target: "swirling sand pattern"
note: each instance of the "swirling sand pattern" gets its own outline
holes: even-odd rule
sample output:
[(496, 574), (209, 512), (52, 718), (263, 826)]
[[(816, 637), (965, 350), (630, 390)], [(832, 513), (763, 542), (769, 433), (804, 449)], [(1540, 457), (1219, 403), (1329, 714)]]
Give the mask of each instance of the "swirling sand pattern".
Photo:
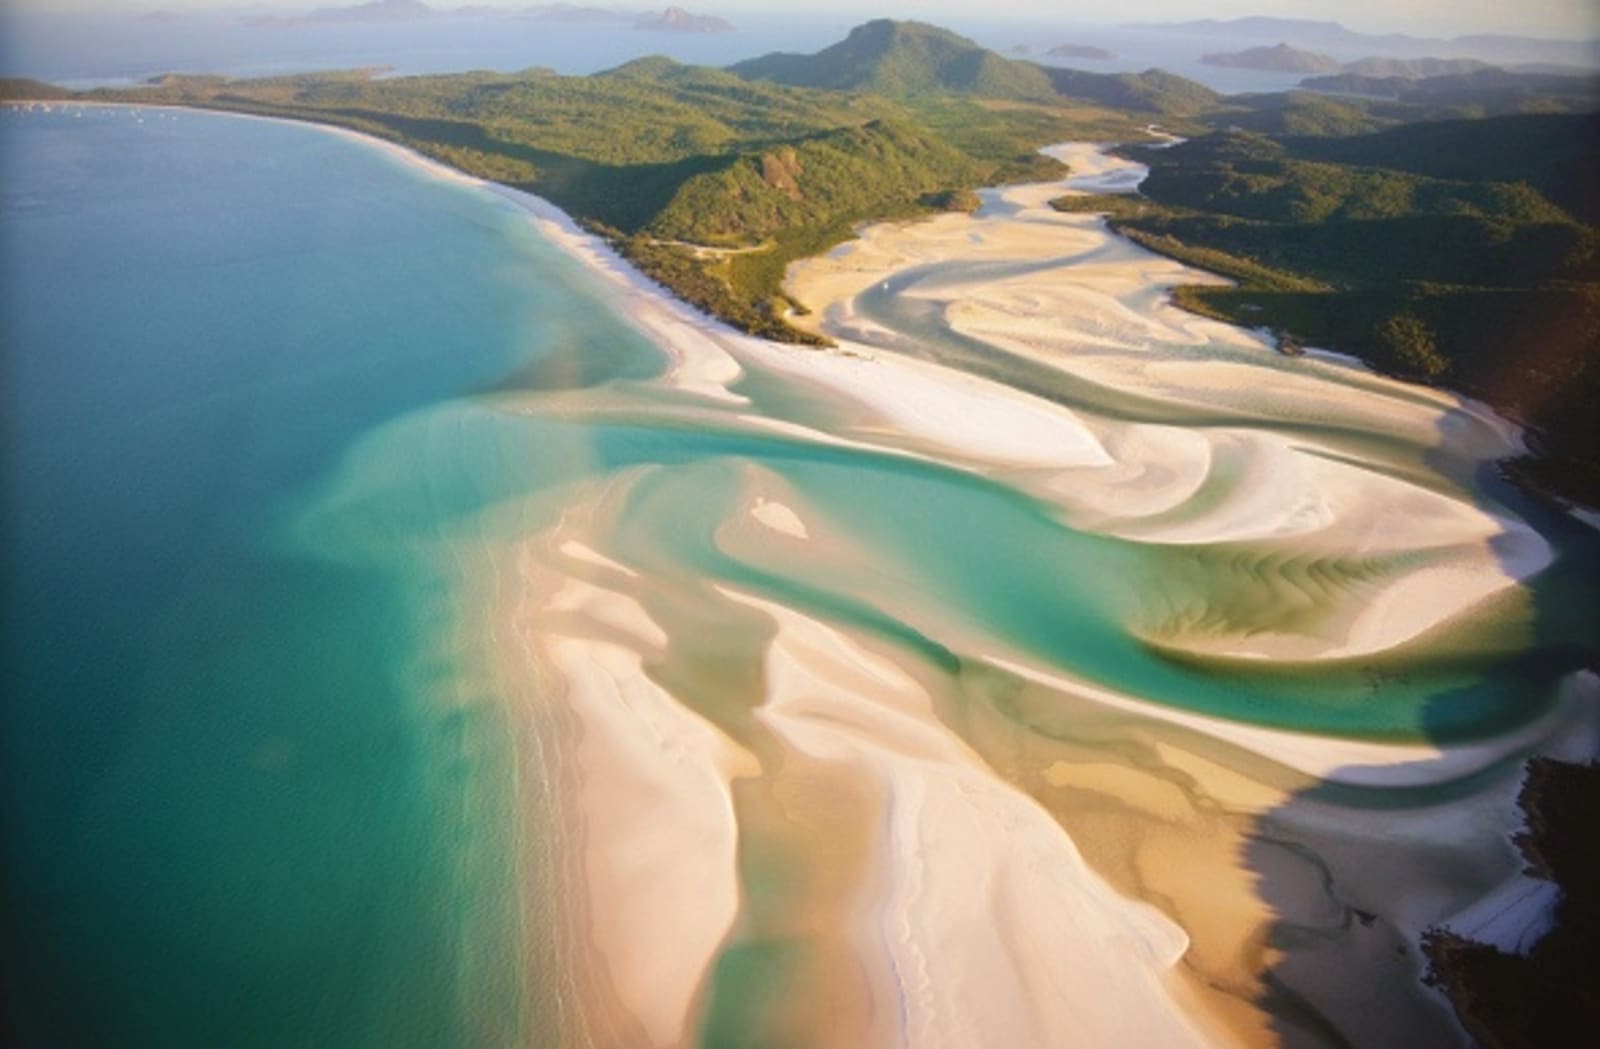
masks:
[[(496, 189), (592, 270), (598, 286), (664, 353), (659, 373), (580, 384), (526, 383), (394, 422), (353, 456), (325, 511), (301, 522), (305, 541), (336, 546), (352, 520), (391, 530), (395, 557), (444, 548), (459, 564), (462, 645), (480, 649), (525, 728), (526, 820), (546, 844), (528, 852), (529, 991), (569, 1045), (1003, 1046), (1371, 1043), (1373, 1016), (1406, 1045), (1459, 1044), (1464, 1035), (1418, 979), (1417, 934), (1518, 874), (1507, 838), (1519, 756), (1572, 738), (1588, 679), (1560, 660), (1529, 661), (1551, 643), (1528, 586), (1560, 551), (1472, 483), (1480, 464), (1518, 449), (1516, 430), (1478, 406), (1326, 359), (1281, 359), (1259, 335), (1186, 315), (1165, 302), (1173, 283), (1210, 278), (1121, 242), (1096, 217), (1052, 212), (1049, 198), (1085, 184), (1135, 186), (1138, 170), (1090, 145), (1057, 150), (1079, 175), (1066, 183), (989, 192), (978, 214), (881, 227), (790, 274), (792, 290), (837, 350), (765, 345), (675, 305), (545, 203)], [(386, 509), (380, 466), (401, 450), (477, 512), (417, 535)], [(1313, 805), (1289, 801), (1331, 783)]]

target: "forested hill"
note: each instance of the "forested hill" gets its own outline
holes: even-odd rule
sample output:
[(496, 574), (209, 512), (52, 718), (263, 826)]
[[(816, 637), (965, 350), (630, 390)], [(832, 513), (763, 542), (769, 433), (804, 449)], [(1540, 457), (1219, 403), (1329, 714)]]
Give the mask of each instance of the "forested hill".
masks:
[[(1057, 205), (1068, 210), (1110, 209), (1115, 226), (1143, 244), (1237, 279), (1238, 287), (1178, 289), (1181, 305), (1237, 323), (1278, 328), (1286, 345), (1309, 343), (1346, 350), (1390, 372), (1458, 388), (1529, 424), (1540, 456), (1517, 467), (1548, 489), (1600, 506), (1600, 342), (1600, 230), (1574, 213), (1593, 199), (1593, 141), (1571, 133), (1592, 127), (1596, 118), (1527, 115), (1468, 122), (1424, 123), (1364, 136), (1275, 138), (1234, 130), (1203, 136), (1165, 150), (1136, 150), (1151, 170), (1139, 197), (1104, 200), (1064, 199)], [(1543, 141), (1550, 153), (1525, 148)]]
[(1544, 110), (1588, 110), (1600, 103), (1600, 77), (1517, 72), (1488, 68), (1467, 72), (1416, 77), (1400, 75), (1377, 75), (1352, 72), (1307, 78), (1300, 83), (1303, 88), (1343, 95), (1396, 101), (1416, 106), (1471, 106), (1481, 115)]
[(775, 53), (731, 66), (730, 71), (746, 79), (837, 90), (868, 91), (899, 98), (941, 92), (973, 94), (985, 97), (1047, 101), (1056, 94), (1044, 69), (1031, 63), (1007, 59), (962, 36), (928, 24), (879, 19), (854, 28), (844, 40), (812, 55)]
[(925, 94), (911, 101), (869, 92), (824, 90), (747, 80), (726, 70), (689, 66), (650, 56), (592, 76), (561, 76), (545, 71), (381, 78), (362, 71), (243, 80), (171, 75), (133, 89), (75, 93), (20, 81), (3, 91), (10, 98), (68, 97), (209, 107), (337, 124), (393, 140), (473, 174), (532, 191), (550, 199), (617, 246), (635, 264), (690, 302), (747, 331), (782, 340), (817, 341), (783, 320), (791, 308), (781, 284), (788, 263), (847, 239), (856, 223), (971, 205), (973, 188), (1005, 181), (1060, 177), (1062, 167), (1036, 152), (1043, 145), (1071, 138), (1139, 138), (1141, 121), (1113, 109), (1080, 103), (1000, 105), (978, 95)]
[(1305, 159), (1389, 169), (1447, 179), (1468, 179), (1526, 183), (1579, 219), (1592, 224), (1600, 223), (1600, 116), (1589, 114), (1541, 114), (1420, 122), (1366, 134), (1337, 137), (1318, 136), (1285, 138), (1284, 146), (1292, 155)]
[(865, 91), (903, 99), (917, 99), (938, 93), (1049, 104), (1088, 102), (1156, 115), (1189, 115), (1217, 105), (1220, 96), (1200, 84), (1155, 69), (1141, 74), (1107, 74), (1049, 67), (1004, 57), (954, 33), (924, 23), (877, 20), (857, 27), (842, 41), (814, 54), (774, 53), (729, 67), (731, 72), (750, 80), (838, 90)]

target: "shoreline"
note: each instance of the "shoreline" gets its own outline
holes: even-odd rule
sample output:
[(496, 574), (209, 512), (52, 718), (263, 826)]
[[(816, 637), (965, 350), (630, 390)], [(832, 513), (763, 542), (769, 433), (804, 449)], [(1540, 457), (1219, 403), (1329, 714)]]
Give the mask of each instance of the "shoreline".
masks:
[[(770, 346), (788, 346), (747, 333), (677, 297), (671, 290), (641, 273), (602, 238), (583, 230), (571, 216), (537, 194), (465, 172), (380, 136), (335, 123), (294, 116), (261, 114), (199, 105), (91, 100), (68, 97), (2, 100), (0, 105), (21, 109), (55, 106), (123, 108), (200, 112), (263, 120), (277, 120), (323, 128), (383, 147), (412, 162), (423, 165), (439, 177), (527, 198), (571, 226), (575, 234), (600, 241), (630, 275), (644, 281), (674, 304), (693, 315), (696, 322), (714, 325), (729, 333)], [(1306, 347), (1306, 356), (1456, 398), (1459, 402), (1473, 404), (1517, 434), (1517, 451), (1495, 461), (1506, 481), (1524, 497), (1541, 503), (1588, 528), (1600, 531), (1600, 510), (1551, 490), (1513, 467), (1518, 460), (1539, 457), (1523, 439), (1526, 428), (1516, 420), (1452, 388), (1376, 371), (1359, 357), (1315, 347)], [(1054, 185), (1070, 192), (1113, 193), (1137, 192), (1138, 181), (1111, 179), (1105, 184), (1075, 187), (1067, 185), (1078, 177), (1071, 175), (1061, 183), (1023, 183), (980, 189), (982, 195)], [(1215, 274), (1141, 243), (1142, 249), (1171, 260), (1211, 281), (1234, 283), (1233, 279)], [(1171, 300), (1169, 288), (1169, 303), (1192, 316), (1247, 331), (1251, 330), (1190, 309)], [(1126, 142), (1104, 142), (1092, 144), (1108, 158), (1123, 159), (1116, 151)], [(1144, 129), (1147, 134), (1171, 144), (1181, 140), (1151, 124)], [(1105, 224), (1109, 232), (1133, 245), (1134, 241), (1115, 229), (1105, 215), (1086, 213)], [(794, 324), (792, 315), (785, 319), (791, 326), (804, 333), (815, 333), (814, 325)], [(855, 236), (879, 222), (870, 220), (856, 225)], [(826, 350), (833, 347), (796, 344), (796, 348)], [(801, 265), (816, 258), (800, 260), (790, 267)], [(1056, 146), (1039, 150), (1048, 155)]]
[[(749, 399), (728, 388), (750, 369), (779, 372), (865, 408), (870, 417), (854, 422), (855, 431), (833, 438), (951, 461), (978, 472), (996, 472), (1063, 500), (1062, 488), (1092, 472), (1114, 470), (1116, 452), (1144, 440), (1154, 442), (1149, 451), (1163, 454), (1179, 448), (1176, 438), (1088, 422), (1050, 402), (959, 371), (875, 351), (864, 343), (855, 358), (843, 352), (765, 343), (705, 315), (633, 269), (601, 239), (583, 231), (574, 220), (542, 198), (466, 174), (392, 142), (346, 128), (318, 122), (205, 109), (228, 116), (306, 124), (379, 148), (399, 161), (449, 181), (483, 188), (528, 216), (542, 235), (624, 296), (616, 309), (673, 362), (665, 381), (677, 391), (730, 413), (752, 405)], [(570, 687), (589, 703), (622, 680), (643, 683), (642, 670), (633, 660), (619, 659), (615, 643), (607, 659), (597, 659), (595, 642), (588, 640), (561, 651)], [(1205, 517), (1182, 538), (1170, 528), (1143, 533), (1143, 541), (1202, 545), (1224, 536), (1261, 537), (1249, 507), (1259, 505), (1246, 498), (1233, 514)], [(765, 506), (782, 508), (752, 514), (756, 520), (791, 541), (808, 542), (819, 533), (801, 507), (775, 495)], [(790, 664), (809, 674), (814, 664), (795, 655), (821, 645), (811, 632), (828, 628), (769, 608), (769, 614), (782, 621), (775, 646), (790, 652)], [(786, 696), (769, 680), (763, 708), (779, 720), (788, 719), (795, 741), (827, 719), (812, 712), (809, 727), (794, 706), (804, 697), (797, 691)], [(893, 899), (895, 910), (906, 916), (917, 894), (902, 880), (880, 875), (863, 888), (866, 900)], [(607, 608), (608, 598), (594, 601), (596, 618), (613, 622), (623, 634), (648, 635), (648, 614), (641, 608)], [(647, 996), (637, 999), (654, 1020), (651, 1034), (660, 1035), (676, 1022), (677, 1001), (650, 1001)], [(839, 702), (859, 698), (861, 684), (841, 685), (839, 675), (868, 663), (865, 658), (843, 659), (830, 684)], [(640, 761), (591, 756), (590, 779), (604, 781), (606, 770), (639, 772)], [(1304, 740), (1313, 753), (1301, 761), (1335, 765), (1326, 774), (1350, 763), (1350, 752), (1314, 754), (1323, 738), (1305, 733)], [(1150, 949), (1151, 970), (1175, 971), (1183, 952), (1173, 955), (1170, 938), (1163, 949)], [(981, 827), (966, 835), (952, 834), (945, 842), (943, 858), (953, 858), (990, 828)], [(923, 912), (923, 922), (932, 926), (960, 911), (949, 892), (940, 907)], [(1154, 501), (1190, 496), (1175, 486), (1148, 485), (1139, 495)], [(1268, 537), (1295, 541), (1304, 522), (1276, 521)], [(1099, 508), (1085, 503), (1068, 506), (1068, 512), (1115, 518), (1118, 507), (1102, 502)], [(1265, 760), (1312, 772), (1288, 758), (1283, 740), (1271, 742)], [(1029, 922), (1021, 904), (1009, 914), (1003, 933), (1025, 934)], [(1222, 773), (1196, 774), (1196, 782), (1220, 796), (1228, 794)], [(720, 789), (710, 785), (693, 805), (719, 804), (733, 790), (726, 782)], [(1120, 1007), (1143, 1009), (1160, 996), (1148, 993), (1109, 1002)], [(585, 851), (588, 863), (595, 864), (608, 845), (597, 833)], [(1005, 317), (969, 317), (969, 329), (992, 331)], [(1377, 764), (1411, 765), (1419, 755), (1410, 750), (1386, 755), (1394, 760)], [(980, 442), (959, 431), (969, 428), (998, 430)], [(729, 886), (720, 882), (710, 906), (726, 905)], [(1178, 378), (1197, 378), (1203, 362), (1178, 369)], [(1123, 521), (1136, 519), (1143, 508), (1123, 503)], [(621, 950), (628, 930), (616, 927), (608, 935)], [(886, 904), (861, 905), (868, 916), (888, 913)], [(1077, 974), (1086, 979), (1095, 976), (1091, 959), (1085, 959)], [(1012, 413), (1030, 414), (1032, 427), (1019, 427)], [(1308, 473), (1308, 489), (1333, 474)], [(631, 993), (642, 994), (643, 970), (634, 976)], [(1092, 863), (1088, 865), (1090, 883), (1103, 890)], [(897, 852), (881, 860), (887, 865), (905, 858)], [(1150, 908), (1125, 894), (1122, 903)], [(975, 976), (1001, 981), (1002, 971)], [(1394, 780), (1380, 777), (1370, 785), (1394, 785)], [(635, 951), (653, 946), (633, 937)], [(914, 822), (919, 814), (911, 804), (905, 817)], [(872, 225), (859, 232), (867, 240), (878, 227)], [(1018, 340), (1029, 333), (1010, 329), (1010, 338)], [(867, 767), (882, 774), (884, 766), (876, 761)], [(917, 829), (910, 824), (898, 825), (908, 835)], [(1108, 479), (1124, 486), (1126, 475)], [(1151, 943), (1170, 935), (1151, 933)], [(951, 440), (951, 429), (968, 440)], [(807, 429), (807, 435), (825, 439), (823, 434)], [(630, 814), (613, 811), (618, 822)], [(655, 645), (653, 634), (640, 644)], [(694, 957), (715, 957), (691, 950)], [(1174, 504), (1157, 509), (1170, 513)], [(198, 108), (161, 106), (170, 110)], [(101, 105), (129, 108), (116, 102)], [(1068, 850), (1076, 839), (1066, 837)]]
[[(549, 238), (592, 270), (620, 278), (621, 283), (665, 299), (684, 322), (728, 336), (773, 348), (829, 353), (839, 348), (775, 342), (747, 333), (689, 303), (638, 270), (602, 238), (583, 229), (572, 216), (538, 194), (466, 172), (389, 139), (332, 122), (196, 105), (92, 100), (69, 98), (0, 100), (0, 106), (25, 110), (35, 107), (66, 106), (208, 113), (229, 117), (289, 123), (319, 128), (383, 150), (393, 157), (441, 179), (488, 190), (562, 232), (562, 238)], [(1376, 371), (1359, 357), (1316, 347), (1305, 347), (1306, 358), (1441, 394), (1501, 424), (1517, 446), (1509, 456), (1494, 461), (1498, 467), (1533, 454), (1525, 439), (1526, 427), (1483, 402), (1442, 385), (1433, 385)], [(1600, 507), (1589, 507), (1544, 489), (1511, 470), (1504, 470), (1506, 480), (1526, 497), (1542, 502), (1577, 522), (1600, 532)], [(1107, 185), (1087, 188), (1070, 184), (1085, 177), (1071, 174), (1059, 182), (1021, 183), (979, 189), (980, 194), (999, 194), (1015, 190), (1036, 191), (1048, 186), (1067, 192), (1137, 193), (1138, 181), (1111, 179)], [(1134, 242), (1113, 228), (1102, 213), (1088, 213), (1114, 236), (1153, 255), (1166, 258), (1209, 281), (1231, 284), (1235, 281)], [(878, 225), (904, 225), (905, 219), (857, 223), (851, 239), (829, 250), (830, 254), (857, 242), (866, 231)], [(1168, 304), (1195, 318), (1247, 332), (1254, 330), (1191, 311), (1171, 300), (1169, 289)], [(1089, 143), (1107, 159), (1121, 159), (1115, 151), (1127, 142)], [(1145, 132), (1161, 139), (1178, 140), (1151, 124)], [(944, 217), (936, 215), (909, 220), (922, 223)], [(792, 263), (791, 269), (817, 260), (820, 256)], [(815, 326), (800, 324), (800, 331), (813, 332)], [(1056, 145), (1040, 149), (1049, 156)], [(1089, 179), (1104, 177), (1104, 172), (1095, 172)], [(548, 237), (551, 226), (540, 226)]]
[[(1427, 753), (1412, 749), (1373, 745), (1370, 750), (1330, 751), (1329, 740), (1311, 735), (1262, 731), (1256, 739), (1257, 753), (1274, 762), (1288, 761), (1289, 766), (1368, 787), (1396, 787), (1456, 778), (1489, 767), (1522, 748), (1536, 748), (1571, 725), (1570, 711), (1561, 711), (1515, 735), (1482, 745), (1450, 746)], [(873, 363), (882, 364), (889, 354), (874, 354), (869, 348), (846, 345), (835, 351), (791, 350), (778, 354), (788, 375), (822, 383), (818, 372), (837, 367), (825, 384), (831, 389), (870, 404), (873, 400), (857, 387), (839, 385), (840, 372), (850, 372), (859, 377), (870, 373)], [(1036, 446), (1032, 458), (997, 456), (994, 449), (987, 449), (988, 454), (971, 456), (971, 461), (982, 461), (986, 467), (1025, 465), (1034, 468), (1065, 465), (1059, 455), (1041, 460)], [(1065, 464), (1076, 467), (1103, 465), (1105, 453), (1092, 435), (1075, 426), (1080, 454)], [(1482, 817), (1470, 814), (1486, 807), (1510, 807), (1505, 798), (1477, 800), (1449, 820), (1450, 825), (1469, 826)], [(1209, 1000), (1192, 1010), (1191, 1020), (1209, 1028), (1227, 1008)], [(783, 531), (797, 538), (807, 534), (804, 519), (785, 506)], [(1233, 804), (1244, 805), (1246, 810), (1264, 811), (1272, 805), (1263, 797), (1243, 798), (1236, 795)], [(718, 323), (669, 298), (667, 308), (687, 309), (698, 326)], [(1407, 966), (1417, 996), (1429, 994), (1421, 981), (1421, 967)], [(958, 372), (939, 369), (939, 378), (972, 381), (976, 385), (989, 385)], [(715, 333), (738, 344), (749, 337), (724, 327)], [(1229, 738), (1213, 724), (1200, 730), (1212, 738)], [(1288, 739), (1296, 739), (1305, 749), (1297, 756), (1285, 746)], [(641, 289), (646, 296), (664, 296), (664, 292), (648, 283)], [(1422, 923), (1407, 930), (1407, 939), (1420, 938)], [(629, 284), (626, 264), (619, 264), (621, 272), (611, 274)], [(605, 253), (605, 245), (589, 240), (587, 250)], [(1207, 774), (1208, 789), (1229, 793)], [(570, 224), (563, 231), (580, 239), (587, 236)], [(1515, 429), (1497, 419), (1502, 433), (1509, 438)], [(1158, 712), (1147, 708), (1139, 712), (1148, 716), (1164, 717), (1170, 712)], [(1234, 727), (1246, 737), (1257, 731), (1251, 726)], [(1207, 932), (1207, 939), (1226, 938), (1226, 932)], [(925, 428), (935, 432), (948, 423), (942, 421)], [(956, 411), (945, 418), (958, 420), (962, 414)], [(1482, 410), (1473, 405), (1467, 408), (1469, 415)], [(1051, 405), (1046, 410), (1054, 415), (1062, 414)], [(1082, 449), (1090, 449), (1088, 462), (1082, 456)], [(902, 422), (903, 414), (885, 416)], [(581, 253), (586, 246), (580, 242), (574, 252)], [(919, 362), (899, 361), (901, 368)], [(735, 350), (729, 354), (736, 360), (742, 355)], [(1527, 572), (1543, 565), (1526, 565)], [(1200, 993), (1190, 988), (1184, 995)], [(1258, 741), (1262, 738), (1271, 740), (1264, 745)], [(1341, 778), (1340, 769), (1350, 769)]]
[[(1144, 388), (1159, 370), (1173, 376), (1159, 387), (1182, 408), (1215, 393), (1214, 405), (1243, 405), (1220, 372), (1238, 365), (1196, 360), (1192, 365), (1157, 359), (1134, 366), (1149, 338), (1253, 342), (1279, 384), (1296, 375), (1313, 384), (1305, 403), (1324, 411), (1330, 398), (1343, 401), (1357, 430), (1370, 426), (1414, 443), (1416, 467), (1423, 470), (1435, 420), (1457, 420), (1439, 428), (1456, 439), (1463, 468), (1518, 453), (1522, 446), (1521, 429), (1480, 403), (1440, 388), (1419, 388), (1337, 360), (1286, 366), (1254, 333), (1179, 310), (1167, 295), (1177, 283), (1220, 279), (1126, 242), (1098, 216), (1028, 217), (1055, 194), (1075, 188), (1067, 182), (988, 191), (985, 208), (972, 216), (943, 216), (908, 227), (886, 223), (860, 230), (856, 241), (792, 268), (788, 286), (814, 329), (860, 355), (895, 337), (897, 314), (875, 291), (893, 286), (898, 297), (915, 296), (926, 319), (904, 330), (924, 339), (976, 340), (1038, 366), (1054, 367), (1118, 390)], [(1140, 541), (1197, 543), (1303, 537), (1335, 549), (1429, 549), (1452, 529), (1478, 547), (1476, 580), (1455, 567), (1361, 600), (1346, 628), (1308, 650), (1249, 636), (1242, 651), (1231, 638), (1218, 649), (1185, 641), (1178, 651), (1276, 659), (1349, 659), (1404, 647), (1450, 624), (1470, 621), (1476, 611), (1550, 565), (1551, 553), (1543, 538), (1520, 520), (1479, 510), (1463, 492), (1448, 497), (1358, 470), (1338, 476), (1290, 447), (1265, 457), (1273, 439), (1262, 434), (1253, 450), (1266, 502), (1244, 499), (1232, 518), (1209, 511), (1202, 529), (1109, 530)], [(1140, 712), (1187, 726), (1329, 783), (1392, 789), (1457, 779), (1581, 731), (1583, 696), (1575, 695), (1547, 721), (1484, 744), (1433, 745), (1430, 755), (1400, 747), (1341, 745), (1328, 738), (1204, 720), (1184, 712)], [(1382, 836), (1381, 821), (1357, 820), (1341, 810), (1346, 826), (1326, 822), (1320, 806), (1254, 789), (1233, 795), (1235, 806), (1288, 825), (1294, 839), (1339, 865), (1344, 883), (1364, 886), (1362, 832)], [(1389, 875), (1419, 902), (1384, 918), (1406, 949), (1390, 977), (1409, 980), (1415, 1030), (1425, 1029), (1429, 1008), (1418, 944), (1432, 908), (1453, 909), (1429, 884), (1426, 862), (1412, 868), (1396, 857)], [(1118, 493), (1088, 498), (1082, 473), (1071, 476), (1080, 520), (1099, 532), (1120, 518), (1134, 521), (1194, 500), (1224, 443), (1196, 460), (1197, 481), (1172, 488), (1173, 501), (1142, 507), (1128, 498), (1127, 477), (1117, 477)], [(1441, 812), (1435, 823), (1466, 831), (1489, 819), (1500, 829), (1483, 842), (1491, 854), (1515, 829), (1513, 798), (1503, 789)], [(1121, 339), (1099, 321), (1062, 338), (1062, 318), (1091, 309), (1078, 287), (1087, 279), (1106, 289), (1095, 316), (1114, 319), (1120, 309), (1175, 314), (1164, 333), (1150, 324)], [(1125, 285), (1109, 262), (1092, 271), (1076, 261), (1061, 264), (1062, 283), (1053, 291), (1024, 269), (1004, 295), (993, 290), (1002, 260), (1038, 258), (1042, 273), (1059, 257), (1098, 258), (1109, 251), (1129, 269)], [(1284, 520), (1287, 530), (1262, 529), (1262, 508), (1297, 497), (1285, 469), (1298, 458), (1308, 501), (1323, 514)], [(1302, 970), (1300, 977), (1359, 1025), (1359, 988), (1341, 989), (1336, 968)], [(1101, 448), (1126, 448), (1134, 428), (1113, 414), (1097, 424), (1089, 414), (1077, 413)], [(1412, 436), (1363, 410), (1373, 400), (1410, 404)], [(1161, 443), (1130, 476), (1151, 476), (1185, 450)], [(1308, 878), (1289, 905), (1290, 913), (1315, 913), (1321, 890)], [(1229, 931), (1215, 928), (1196, 941), (1195, 957), (1216, 956)], [(1188, 766), (1204, 790), (1228, 793), (1214, 773)], [(1206, 984), (1221, 987), (1228, 965), (1213, 960)], [(974, 279), (964, 282), (954, 257), (970, 258)], [(1367, 507), (1406, 506), (1392, 516), (1372, 516)], [(1117, 181), (1115, 171), (1090, 169), (1087, 179)], [(1136, 281), (1161, 293), (1129, 297)], [(1593, 704), (1593, 681), (1573, 684)], [(1330, 372), (1339, 373), (1343, 386), (1319, 381)], [(1032, 236), (1030, 224), (1062, 232)], [(1330, 506), (1329, 494), (1343, 489), (1345, 497)], [(1080, 695), (1090, 690), (1054, 681)], [(1362, 903), (1382, 914), (1385, 904)]]

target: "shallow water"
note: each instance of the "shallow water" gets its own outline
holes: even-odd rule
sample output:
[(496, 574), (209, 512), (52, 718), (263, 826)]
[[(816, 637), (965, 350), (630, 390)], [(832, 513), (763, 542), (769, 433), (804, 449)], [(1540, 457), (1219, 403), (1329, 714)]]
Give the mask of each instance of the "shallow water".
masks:
[[(326, 486), (354, 445), (393, 420), (557, 370), (588, 372), (587, 346), (608, 349), (607, 375), (649, 373), (659, 358), (636, 334), (610, 317), (579, 271), (485, 193), (424, 177), (380, 152), (305, 127), (183, 113), (92, 110), (4, 115), (6, 506), (5, 582), (8, 911), (43, 1044), (426, 1045), (504, 1043), (520, 1021), (515, 872), (507, 861), (517, 823), (504, 706), (474, 682), (473, 655), (452, 635), (459, 565), (439, 533), (476, 506), (477, 492), (391, 456), (333, 497)], [(377, 533), (342, 546), (304, 529), (311, 506), (390, 479), (404, 491), (378, 523), (345, 514), (340, 529)], [(373, 554), (415, 537), (403, 558)]]
[[(585, 905), (562, 870), (577, 847), (559, 825), (566, 801), (560, 681), (506, 673), (527, 593), (563, 576), (526, 552), (579, 518), (583, 540), (639, 576), (617, 586), (647, 606), (671, 641), (652, 673), (685, 705), (758, 753), (779, 753), (752, 716), (769, 628), (724, 591), (765, 598), (898, 654), (942, 695), (949, 727), (1022, 783), (1027, 747), (1083, 746), (1119, 756), (1133, 746), (1058, 694), (1022, 686), (988, 664), (998, 656), (1157, 706), (1335, 737), (1432, 743), (1490, 737), (1538, 719), (1575, 665), (1595, 587), (1593, 537), (1502, 492), (1463, 496), (1534, 518), (1562, 560), (1466, 633), (1506, 628), (1516, 643), (1482, 651), (1423, 646), (1308, 669), (1174, 656), (1149, 637), (1266, 615), (1414, 569), (1417, 554), (1281, 553), (1244, 543), (1160, 544), (1079, 530), (1025, 485), (882, 448), (842, 447), (799, 432), (776, 436), (730, 410), (658, 388), (664, 353), (609, 308), (607, 288), (489, 191), (440, 180), (369, 146), (307, 127), (202, 114), (61, 108), (2, 116), (6, 388), (7, 909), (34, 1031), (47, 1044), (432, 1046), (591, 1043), (568, 925)], [(997, 357), (943, 329), (907, 288), (975, 276), (955, 266), (918, 272), (857, 304), (917, 354), (950, 361), (1115, 421), (1256, 426), (1362, 453), (1371, 438), (1339, 425), (1236, 412), (1213, 418)], [(709, 1042), (763, 1029), (738, 988), (761, 985), (772, 962), (756, 938), (727, 947), (704, 1020)], [(784, 494), (808, 525), (833, 537), (798, 553), (726, 535), (753, 485)], [(832, 430), (848, 411), (754, 365), (735, 389), (789, 422)], [(747, 892), (773, 880), (762, 850), (781, 848), (759, 801), (744, 801), (740, 818), (756, 842), (742, 860)], [(1351, 807), (1408, 806), (1476, 789), (1449, 778), (1401, 801), (1372, 791)], [(1034, 743), (976, 736), (993, 708)], [(1402, 469), (1427, 470), (1421, 455), (1387, 442)], [(1192, 354), (1241, 357), (1239, 348), (1194, 346)]]

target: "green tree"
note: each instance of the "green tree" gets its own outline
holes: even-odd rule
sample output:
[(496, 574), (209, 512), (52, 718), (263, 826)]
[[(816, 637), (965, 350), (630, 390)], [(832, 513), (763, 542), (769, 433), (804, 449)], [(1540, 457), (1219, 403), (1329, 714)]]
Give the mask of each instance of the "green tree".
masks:
[(1449, 361), (1439, 352), (1433, 333), (1421, 319), (1409, 312), (1389, 316), (1378, 325), (1376, 332), (1377, 341), (1386, 358), (1402, 371), (1432, 380), (1441, 377), (1449, 369)]

